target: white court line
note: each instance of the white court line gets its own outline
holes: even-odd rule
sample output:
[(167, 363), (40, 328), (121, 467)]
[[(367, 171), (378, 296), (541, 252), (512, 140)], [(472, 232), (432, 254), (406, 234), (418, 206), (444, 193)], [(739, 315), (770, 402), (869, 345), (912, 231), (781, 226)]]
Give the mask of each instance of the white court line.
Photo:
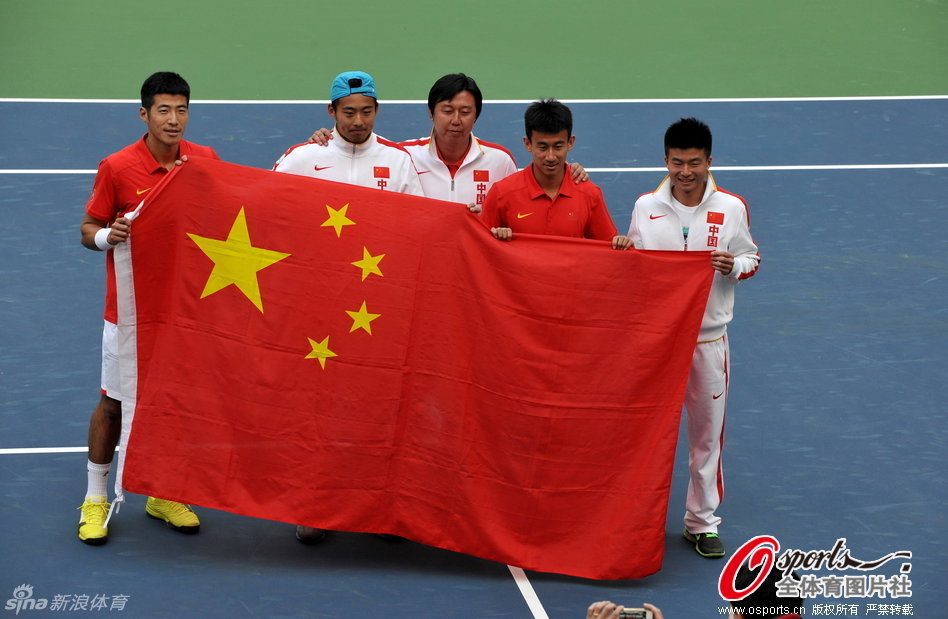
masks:
[[(712, 167), (712, 172), (739, 171), (772, 171), (855, 170), (912, 169), (948, 168), (948, 163), (913, 163), (909, 164), (851, 164), (829, 165), (789, 165), (767, 166), (716, 166)], [(97, 170), (93, 169), (0, 169), (0, 174), (95, 174)], [(613, 173), (668, 172), (665, 167), (615, 167), (613, 168), (585, 168), (587, 173)]]
[[(550, 619), (522, 568), (509, 565), (507, 566), (532, 614), (535, 619)], [(0, 455), (52, 454), (61, 453), (82, 453), (87, 451), (87, 447), (44, 447), (40, 448), (0, 448)]]
[(94, 174), (98, 171), (95, 169), (0, 169), (0, 174)]
[[(775, 97), (753, 98), (709, 98), (617, 99), (561, 99), (563, 103), (581, 104), (618, 103), (731, 103), (776, 102), (824, 102), (847, 101), (894, 101), (943, 100), (948, 99), (948, 95), (893, 95), (887, 96), (819, 97)], [(141, 104), (139, 99), (90, 99), (68, 98), (0, 98), (0, 103), (123, 103)], [(253, 105), (286, 104), (297, 105), (328, 104), (330, 100), (206, 100), (194, 99), (191, 103), (208, 104), (240, 104)], [(526, 104), (533, 103), (535, 99), (520, 99), (498, 100), (485, 99), (483, 103), (494, 104)], [(380, 102), (388, 104), (427, 104), (427, 100), (391, 100), (381, 99)]]
[[(732, 171), (783, 171), (806, 170), (866, 170), (891, 169), (948, 168), (948, 163), (918, 163), (916, 164), (851, 164), (829, 165), (793, 165), (771, 166), (715, 166), (711, 167), (711, 172)], [(665, 167), (617, 167), (615, 168), (585, 168), (586, 172), (592, 173), (597, 172), (603, 173), (630, 172), (668, 172)]]
[(77, 453), (83, 453), (87, 452), (87, 447), (41, 447), (39, 448), (0, 448), (0, 455), (14, 455), (37, 454)]
[(533, 615), (534, 619), (549, 619), (547, 614), (533, 588), (523, 570), (518, 567), (507, 565), (525, 600)]

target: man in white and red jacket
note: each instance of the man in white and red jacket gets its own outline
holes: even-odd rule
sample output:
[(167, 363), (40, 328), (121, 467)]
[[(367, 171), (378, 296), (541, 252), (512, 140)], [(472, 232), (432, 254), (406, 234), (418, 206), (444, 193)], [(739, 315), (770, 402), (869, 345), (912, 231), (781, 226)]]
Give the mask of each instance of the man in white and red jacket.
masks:
[(347, 71), (335, 77), (332, 83), (328, 111), (334, 122), (333, 139), (327, 148), (310, 143), (296, 145), (287, 150), (272, 168), (277, 171), (415, 195), (423, 195), (422, 187), (410, 155), (404, 148), (374, 133), (374, 124), (379, 108), (375, 83), (371, 76), (361, 71)]
[(412, 155), (426, 196), (446, 201), (470, 204), (481, 207), (488, 191), (494, 183), (516, 172), (517, 166), (511, 153), (502, 146), (482, 140), (473, 135), (473, 127), (482, 110), (482, 95), (474, 79), (462, 73), (444, 75), (434, 83), (429, 92), (428, 105), (433, 127), (430, 136), (399, 143)]
[(721, 518), (715, 515), (724, 493), (721, 459), (730, 363), (726, 328), (733, 315), (734, 289), (738, 282), (755, 274), (760, 260), (757, 246), (750, 235), (748, 207), (742, 197), (719, 189), (710, 173), (712, 136), (707, 125), (693, 117), (671, 124), (665, 135), (665, 161), (669, 174), (654, 192), (644, 194), (636, 201), (628, 234), (636, 249), (704, 251), (709, 253), (709, 262), (715, 273), (690, 371), (685, 399), (689, 448), (690, 481), (686, 501), (684, 538), (704, 557), (715, 558), (724, 556), (725, 549), (717, 533)]
[[(273, 167), (275, 171), (289, 173), (419, 196), (424, 196), (419, 178), (410, 155), (406, 150), (374, 133), (374, 124), (378, 110), (377, 92), (374, 80), (369, 74), (359, 71), (349, 71), (337, 75), (332, 82), (328, 112), (334, 121), (333, 138), (327, 147), (312, 143), (299, 144), (286, 151)], [(297, 540), (305, 544), (317, 544), (325, 539), (326, 531), (298, 524), (296, 531)]]

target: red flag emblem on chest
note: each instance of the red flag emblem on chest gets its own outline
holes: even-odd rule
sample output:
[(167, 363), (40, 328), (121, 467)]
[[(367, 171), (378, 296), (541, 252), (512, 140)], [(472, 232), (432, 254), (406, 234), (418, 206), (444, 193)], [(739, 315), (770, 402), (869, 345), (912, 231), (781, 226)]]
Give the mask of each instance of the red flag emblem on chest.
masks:
[(724, 214), (720, 212), (709, 212), (707, 216), (707, 223), (722, 225), (724, 222)]
[(489, 170), (474, 170), (473, 175), (473, 180), (476, 182), (489, 182)]
[(390, 178), (390, 172), (389, 167), (374, 166), (374, 178)]

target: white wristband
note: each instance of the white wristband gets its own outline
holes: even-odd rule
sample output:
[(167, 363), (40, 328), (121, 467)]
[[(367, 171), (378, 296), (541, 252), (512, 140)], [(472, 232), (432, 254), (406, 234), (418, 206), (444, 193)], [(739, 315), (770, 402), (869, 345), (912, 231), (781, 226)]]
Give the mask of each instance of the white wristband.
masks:
[(107, 227), (106, 228), (102, 228), (97, 231), (94, 238), (95, 244), (100, 250), (104, 251), (114, 248), (108, 241), (111, 228)]

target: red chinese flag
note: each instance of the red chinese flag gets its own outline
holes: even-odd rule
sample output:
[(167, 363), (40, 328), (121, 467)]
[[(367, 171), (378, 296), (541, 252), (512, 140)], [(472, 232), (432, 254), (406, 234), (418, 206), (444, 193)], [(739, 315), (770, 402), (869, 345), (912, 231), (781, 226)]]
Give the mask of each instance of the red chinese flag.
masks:
[(473, 170), (473, 178), (474, 182), (489, 182), (489, 170)]
[(390, 178), (390, 171), (389, 167), (375, 166), (374, 169), (374, 178)]
[(707, 215), (707, 223), (723, 225), (724, 221), (724, 214), (720, 212), (715, 212), (709, 211)]
[(122, 483), (127, 490), (248, 515), (335, 530), (391, 533), (431, 545), (535, 570), (606, 579), (642, 577), (661, 569), (668, 495), (685, 383), (711, 280), (706, 255), (696, 252), (614, 251), (604, 242), (522, 234), (510, 242), (496, 242), (477, 217), (461, 207), (427, 199), (194, 158), (176, 169), (152, 193), (132, 225), (131, 239), (118, 249), (121, 358), (126, 393)]

